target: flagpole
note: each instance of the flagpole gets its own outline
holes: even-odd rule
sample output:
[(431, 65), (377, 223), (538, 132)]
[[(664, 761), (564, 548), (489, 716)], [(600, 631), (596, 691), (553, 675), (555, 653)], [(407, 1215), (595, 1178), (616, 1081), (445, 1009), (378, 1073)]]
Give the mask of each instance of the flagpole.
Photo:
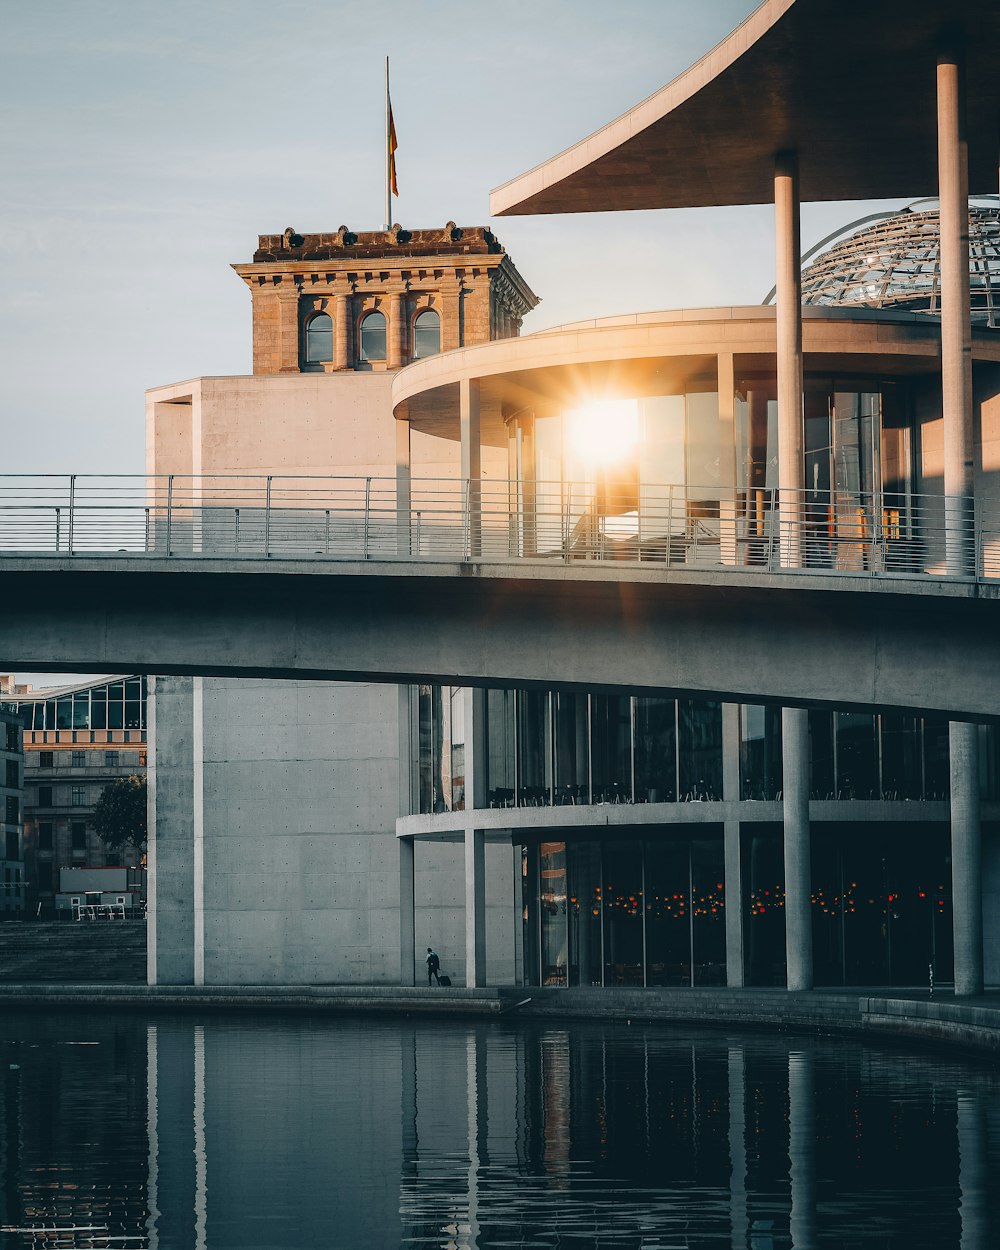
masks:
[(390, 138), (390, 106), (389, 83), (389, 57), (386, 55), (385, 72), (385, 207), (385, 222), (384, 229), (389, 230), (391, 226), (391, 161)]

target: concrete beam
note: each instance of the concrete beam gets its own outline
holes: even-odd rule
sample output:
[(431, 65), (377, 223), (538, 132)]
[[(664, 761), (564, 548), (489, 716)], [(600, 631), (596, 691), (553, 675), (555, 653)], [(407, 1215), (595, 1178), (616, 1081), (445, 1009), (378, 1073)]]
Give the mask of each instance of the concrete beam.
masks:
[[(436, 680), (446, 684), (625, 689), (740, 701), (941, 712), (953, 719), (997, 720), (1000, 707), (1000, 656), (996, 647), (1000, 586), (716, 569), (705, 572), (514, 564), (356, 564), (154, 559), (3, 559), (0, 566), (6, 594), (19, 610), (0, 615), (0, 652), (12, 671), (119, 672), (379, 681), (397, 684)], [(52, 608), (70, 597), (72, 614)]]

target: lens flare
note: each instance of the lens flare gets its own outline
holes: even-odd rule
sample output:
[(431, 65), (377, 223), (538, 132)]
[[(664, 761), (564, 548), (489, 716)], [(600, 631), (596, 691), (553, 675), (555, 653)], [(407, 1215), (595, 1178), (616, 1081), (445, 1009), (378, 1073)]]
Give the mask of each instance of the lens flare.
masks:
[(638, 401), (634, 399), (598, 399), (566, 413), (566, 425), (569, 445), (580, 459), (593, 468), (618, 464), (635, 452), (639, 438), (639, 420)]

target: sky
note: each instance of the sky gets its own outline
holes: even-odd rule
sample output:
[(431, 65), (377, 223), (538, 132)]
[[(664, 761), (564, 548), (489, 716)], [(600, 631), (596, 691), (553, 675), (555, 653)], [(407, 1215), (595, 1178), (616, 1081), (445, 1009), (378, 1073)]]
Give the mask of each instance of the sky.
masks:
[[(142, 473), (144, 466), (144, 389), (205, 374), (247, 373), (251, 367), (250, 295), (228, 265), (250, 260), (259, 232), (381, 228), (384, 209), (384, 56), (390, 55), (400, 197), (392, 216), (406, 227), (490, 224), (543, 303), (525, 322), (524, 332), (586, 317), (657, 308), (760, 302), (773, 283), (773, 215), (768, 207), (490, 220), (488, 191), (591, 133), (688, 67), (753, 10), (752, 0), (510, 0), (506, 3), (383, 0), (378, 4), (324, 0), (0, 0), (0, 169), (2, 422), (0, 472)], [(805, 246), (866, 210), (856, 205), (823, 205), (804, 209)]]

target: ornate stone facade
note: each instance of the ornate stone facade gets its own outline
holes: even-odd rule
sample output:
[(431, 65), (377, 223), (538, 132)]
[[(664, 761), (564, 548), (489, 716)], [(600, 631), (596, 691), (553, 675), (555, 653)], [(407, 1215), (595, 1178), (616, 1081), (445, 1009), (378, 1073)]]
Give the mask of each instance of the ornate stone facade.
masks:
[[(250, 288), (253, 302), (253, 369), (255, 374), (395, 370), (417, 357), (413, 323), (422, 312), (438, 313), (441, 351), (518, 335), (523, 317), (539, 302), (493, 234), (486, 227), (459, 227), (450, 221), (441, 229), (408, 231), (397, 225), (388, 231), (353, 233), (343, 226), (333, 233), (299, 235), (290, 227), (279, 235), (261, 235), (252, 263), (232, 266)], [(373, 312), (385, 317), (386, 338), (383, 359), (365, 359), (360, 340), (362, 321)], [(329, 359), (315, 360), (307, 345), (307, 327), (321, 313), (332, 320)]]

